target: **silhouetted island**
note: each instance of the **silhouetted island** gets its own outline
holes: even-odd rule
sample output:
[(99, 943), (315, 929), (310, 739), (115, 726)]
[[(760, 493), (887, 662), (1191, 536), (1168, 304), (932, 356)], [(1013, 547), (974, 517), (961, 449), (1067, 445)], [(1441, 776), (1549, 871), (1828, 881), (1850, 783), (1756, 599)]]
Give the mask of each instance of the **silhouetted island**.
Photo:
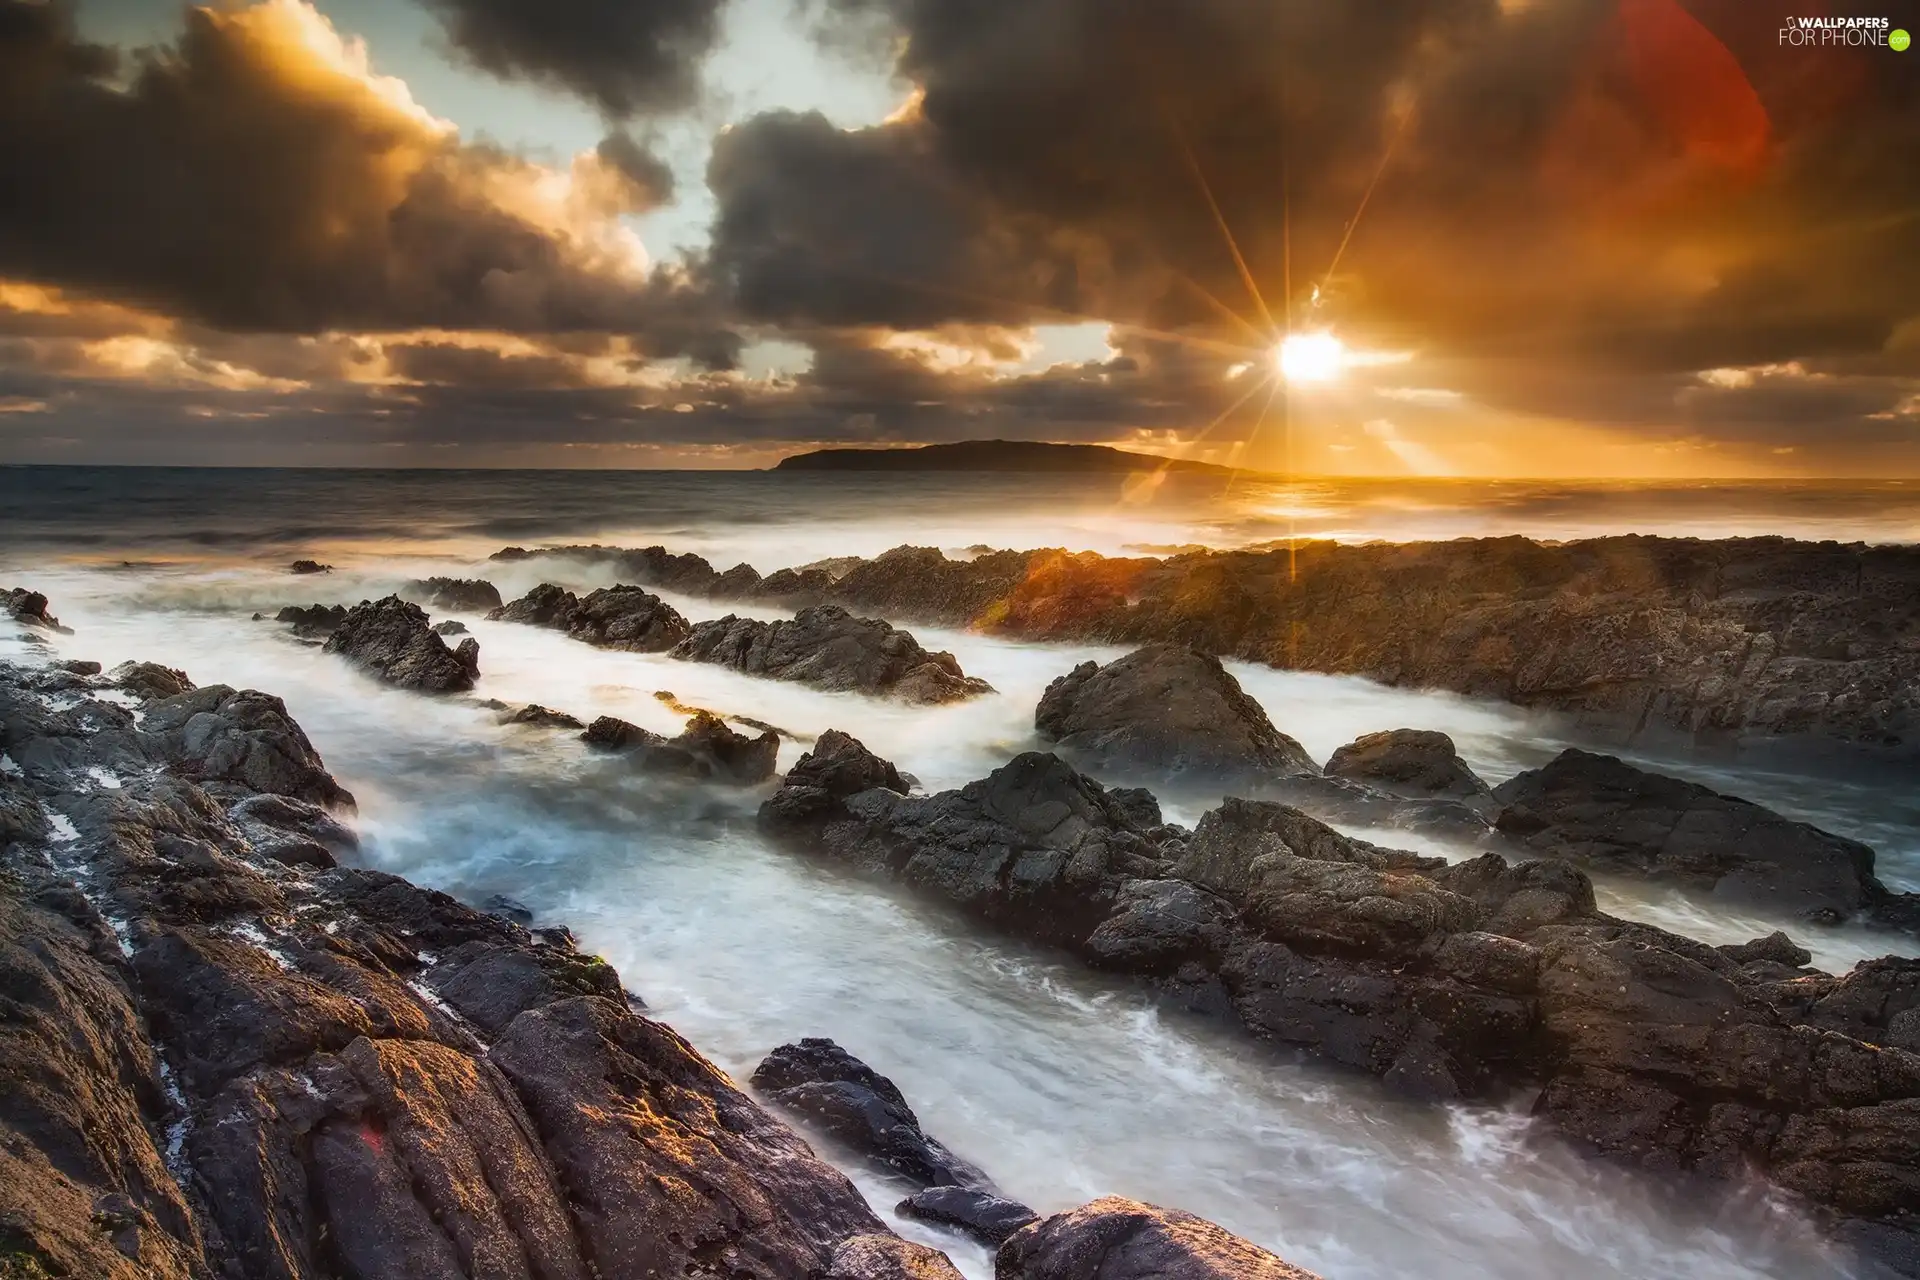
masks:
[(844, 448), (824, 449), (781, 459), (774, 470), (801, 471), (896, 472), (939, 471), (1091, 473), (1127, 473), (1168, 471), (1229, 476), (1236, 468), (1120, 450), (1108, 446), (1027, 441), (977, 440), (901, 448)]

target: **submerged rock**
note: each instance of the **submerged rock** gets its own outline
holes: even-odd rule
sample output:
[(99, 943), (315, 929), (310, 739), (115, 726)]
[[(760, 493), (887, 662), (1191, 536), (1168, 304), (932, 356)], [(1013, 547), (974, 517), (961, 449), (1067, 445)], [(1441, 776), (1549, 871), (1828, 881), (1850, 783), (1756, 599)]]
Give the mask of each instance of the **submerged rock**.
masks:
[(1564, 858), (1603, 873), (1674, 884), (1732, 905), (1782, 912), (1819, 923), (1834, 924), (1867, 912), (1910, 927), (1920, 916), (1914, 895), (1893, 895), (1873, 876), (1874, 854), (1869, 847), (1696, 784), (1635, 768), (1616, 758), (1570, 749), (1542, 768), (1518, 775), (1493, 792), (1503, 807), (1496, 824), (1501, 832), (1541, 855)]
[(996, 1280), (1318, 1280), (1315, 1276), (1201, 1218), (1119, 1197), (1108, 1197), (1040, 1221), (1019, 1232), (1002, 1246), (996, 1259)]
[(432, 630), (437, 635), (444, 636), (470, 634), (470, 629), (462, 622), (456, 619), (451, 619), (434, 624)]
[(947, 704), (993, 691), (985, 681), (967, 677), (951, 654), (926, 652), (911, 635), (880, 620), (856, 617), (836, 605), (803, 609), (791, 620), (768, 622), (732, 616), (699, 624), (671, 651), (674, 658), (723, 665), (746, 674), (807, 684), (817, 688), (889, 696), (914, 704)]
[(529, 704), (519, 709), (505, 714), (500, 722), (509, 725), (522, 725), (540, 728), (579, 730), (587, 728), (584, 723), (572, 715), (550, 709), (538, 704)]
[(1035, 710), (1035, 725), (1042, 739), (1085, 767), (1173, 780), (1237, 783), (1289, 773), (1319, 773), (1319, 768), (1297, 741), (1276, 729), (1259, 703), (1246, 694), (1218, 659), (1183, 645), (1154, 643), (1107, 664), (1085, 663), (1050, 684)]
[(777, 734), (766, 730), (753, 739), (737, 732), (718, 717), (702, 712), (690, 717), (681, 733), (670, 739), (613, 717), (600, 717), (588, 726), (581, 739), (593, 748), (632, 754), (643, 771), (741, 785), (756, 785), (774, 775), (780, 739)]
[(407, 589), (407, 596), (432, 609), (482, 613), (502, 607), (503, 602), (498, 590), (491, 582), (481, 579), (458, 579), (446, 577), (434, 577), (412, 582)]
[(1038, 1215), (1027, 1206), (983, 1190), (958, 1186), (945, 1185), (922, 1189), (898, 1202), (895, 1211), (906, 1217), (959, 1230), (988, 1245), (997, 1247), (1018, 1230), (1038, 1220)]
[(490, 612), (488, 618), (562, 630), (572, 637), (598, 647), (648, 653), (665, 652), (686, 638), (690, 629), (684, 617), (663, 601), (638, 586), (618, 586), (596, 590), (583, 598), (552, 584), (542, 584), (520, 599)]
[(453, 650), (430, 627), (426, 613), (418, 606), (392, 595), (376, 602), (363, 602), (349, 611), (327, 640), (324, 651), (342, 655), (386, 683), (404, 689), (430, 693), (466, 692), (473, 688), (479, 673), (479, 645), (470, 637)]
[[(339, 785), (308, 780), (296, 795), (224, 748), (236, 701), (258, 713), (279, 700), (216, 686), (144, 702), (141, 717), (98, 698), (50, 708), (40, 685), (77, 677), (0, 666), (0, 746), (19, 767), (0, 775), (0, 819), (10, 854), (0, 885), (0, 985), (8, 994), (0, 1041), (1, 1270), (10, 1275), (206, 1280), (207, 1276), (561, 1280), (666, 1275), (836, 1276), (844, 1280), (957, 1280), (939, 1253), (893, 1238), (850, 1183), (670, 1030), (633, 1012), (612, 969), (552, 931), (539, 935), (388, 875), (277, 856), (271, 841), (351, 836), (306, 798)], [(282, 716), (277, 757), (289, 758), (305, 737)], [(114, 789), (84, 781), (107, 771), (120, 776)], [(224, 759), (224, 782), (200, 780)]]
[(306, 576), (329, 573), (333, 572), (334, 567), (311, 559), (297, 559), (288, 566), (288, 572), (298, 576)]

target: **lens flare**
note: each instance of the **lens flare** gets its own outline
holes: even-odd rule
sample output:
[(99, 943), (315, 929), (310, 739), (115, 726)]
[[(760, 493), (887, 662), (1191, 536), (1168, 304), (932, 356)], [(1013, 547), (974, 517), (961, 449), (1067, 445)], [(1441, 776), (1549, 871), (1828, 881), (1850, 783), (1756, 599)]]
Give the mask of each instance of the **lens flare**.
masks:
[(1283, 377), (1290, 383), (1323, 383), (1338, 379), (1347, 364), (1347, 352), (1343, 343), (1330, 333), (1322, 331), (1290, 335), (1275, 350), (1276, 363)]

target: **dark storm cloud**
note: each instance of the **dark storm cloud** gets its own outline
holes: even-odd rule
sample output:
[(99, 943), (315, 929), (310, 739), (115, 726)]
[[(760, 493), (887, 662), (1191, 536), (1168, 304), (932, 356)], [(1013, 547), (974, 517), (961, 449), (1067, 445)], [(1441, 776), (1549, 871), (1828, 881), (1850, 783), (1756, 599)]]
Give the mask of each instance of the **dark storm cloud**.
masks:
[[(469, 327), (519, 331), (603, 330), (641, 334), (661, 352), (726, 361), (738, 344), (716, 326), (709, 301), (670, 274), (616, 270), (589, 236), (608, 231), (613, 210), (586, 201), (580, 209), (537, 210), (540, 170), (495, 148), (470, 146), (354, 65), (312, 13), (287, 4), (234, 11), (190, 10), (178, 46), (143, 55), (124, 84), (104, 76), (111, 60), (75, 39), (67, 5), (0, 0), (0, 170), (10, 178), (0, 209), (0, 277), (38, 281), (237, 331), (313, 332), (341, 328)], [(614, 143), (607, 172), (632, 203), (635, 174), (650, 182), (640, 149)]]
[[(814, 119), (763, 116), (723, 138), (710, 175), (720, 206), (713, 261), (751, 316), (929, 327), (946, 321), (1043, 321), (1063, 311), (1252, 342), (1208, 297), (1265, 327), (1207, 199), (1209, 189), (1271, 311), (1281, 312), (1290, 241), (1295, 315), (1377, 343), (1484, 361), (1529, 361), (1644, 380), (1651, 422), (1676, 416), (1669, 373), (1791, 360), (1865, 358), (1920, 312), (1920, 167), (1900, 160), (1920, 149), (1920, 76), (1891, 51), (1779, 49), (1776, 35), (1792, 5), (1723, 0), (1549, 0), (1505, 7), (1492, 0), (1401, 0), (1358, 6), (1299, 0), (832, 0), (831, 11), (869, 26), (883, 17), (905, 38), (897, 69), (924, 93), (917, 109), (875, 128), (839, 132)], [(1565, 397), (1507, 394), (1495, 400), (1528, 411)], [(1880, 1), (1835, 10), (1885, 13)]]
[(624, 182), (627, 212), (644, 212), (671, 201), (675, 187), (674, 173), (665, 161), (627, 132), (615, 131), (602, 140), (596, 150), (597, 158)]
[(451, 43), (476, 65), (496, 75), (548, 84), (581, 95), (615, 119), (687, 106), (699, 96), (701, 64), (718, 37), (720, 0), (431, 0), (423, 1), (442, 18)]

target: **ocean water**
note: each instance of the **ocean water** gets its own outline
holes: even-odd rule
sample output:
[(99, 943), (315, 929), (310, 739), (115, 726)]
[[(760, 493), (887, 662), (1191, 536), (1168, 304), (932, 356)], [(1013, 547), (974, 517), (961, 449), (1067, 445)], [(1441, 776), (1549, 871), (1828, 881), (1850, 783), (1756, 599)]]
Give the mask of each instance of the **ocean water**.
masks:
[[(1561, 487), (1330, 486), (1261, 497), (1215, 484), (1137, 494), (1108, 479), (592, 473), (134, 472), (0, 468), (0, 583), (44, 590), (75, 635), (56, 640), (59, 654), (112, 664), (134, 656), (184, 668), (195, 678), (281, 694), (334, 771), (357, 796), (365, 861), (477, 901), (504, 892), (606, 956), (659, 1015), (742, 1080), (768, 1048), (801, 1035), (831, 1035), (899, 1082), (931, 1131), (1043, 1211), (1118, 1192), (1201, 1213), (1334, 1280), (1428, 1277), (1805, 1277), (1844, 1274), (1795, 1214), (1757, 1189), (1705, 1204), (1540, 1141), (1507, 1109), (1410, 1107), (1374, 1085), (1158, 1007), (1141, 988), (975, 929), (954, 915), (768, 849), (751, 825), (760, 794), (673, 785), (584, 754), (568, 735), (502, 726), (473, 700), (432, 700), (385, 689), (253, 614), (296, 603), (359, 601), (428, 574), (486, 575), (510, 598), (546, 577), (583, 589), (608, 581), (590, 565), (485, 563), (503, 543), (654, 542), (764, 569), (901, 544), (1126, 548), (1259, 542), (1290, 518), (1304, 532), (1371, 538), (1523, 531), (1549, 537), (1628, 529), (1909, 540), (1920, 505), (1885, 488), (1584, 491)], [(483, 647), (480, 696), (677, 728), (655, 692), (810, 735), (842, 727), (938, 790), (977, 777), (1033, 743), (1031, 709), (1050, 678), (1111, 651), (918, 630), (1000, 691), (964, 706), (924, 710), (760, 680), (663, 657), (600, 652), (550, 632), (464, 617)], [(1360, 733), (1403, 725), (1446, 729), (1491, 781), (1538, 763), (1566, 744), (1553, 726), (1512, 708), (1341, 678), (1238, 667), (1247, 689), (1319, 759)], [(1902, 789), (1736, 769), (1699, 776), (1875, 843), (1888, 880), (1920, 884), (1920, 814)], [(1719, 941), (1743, 940), (1780, 924), (1616, 885), (1602, 886), (1609, 908)], [(1864, 932), (1791, 929), (1831, 969), (1908, 944)], [(992, 1273), (983, 1250), (909, 1225), (980, 1280)], [(887, 1211), (903, 1189), (847, 1163), (877, 1206)], [(337, 566), (323, 577), (289, 577), (285, 562), (308, 554)], [(696, 620), (723, 611), (704, 601), (674, 601)], [(23, 651), (0, 627), (0, 656)], [(1405, 832), (1359, 833), (1405, 846)]]

